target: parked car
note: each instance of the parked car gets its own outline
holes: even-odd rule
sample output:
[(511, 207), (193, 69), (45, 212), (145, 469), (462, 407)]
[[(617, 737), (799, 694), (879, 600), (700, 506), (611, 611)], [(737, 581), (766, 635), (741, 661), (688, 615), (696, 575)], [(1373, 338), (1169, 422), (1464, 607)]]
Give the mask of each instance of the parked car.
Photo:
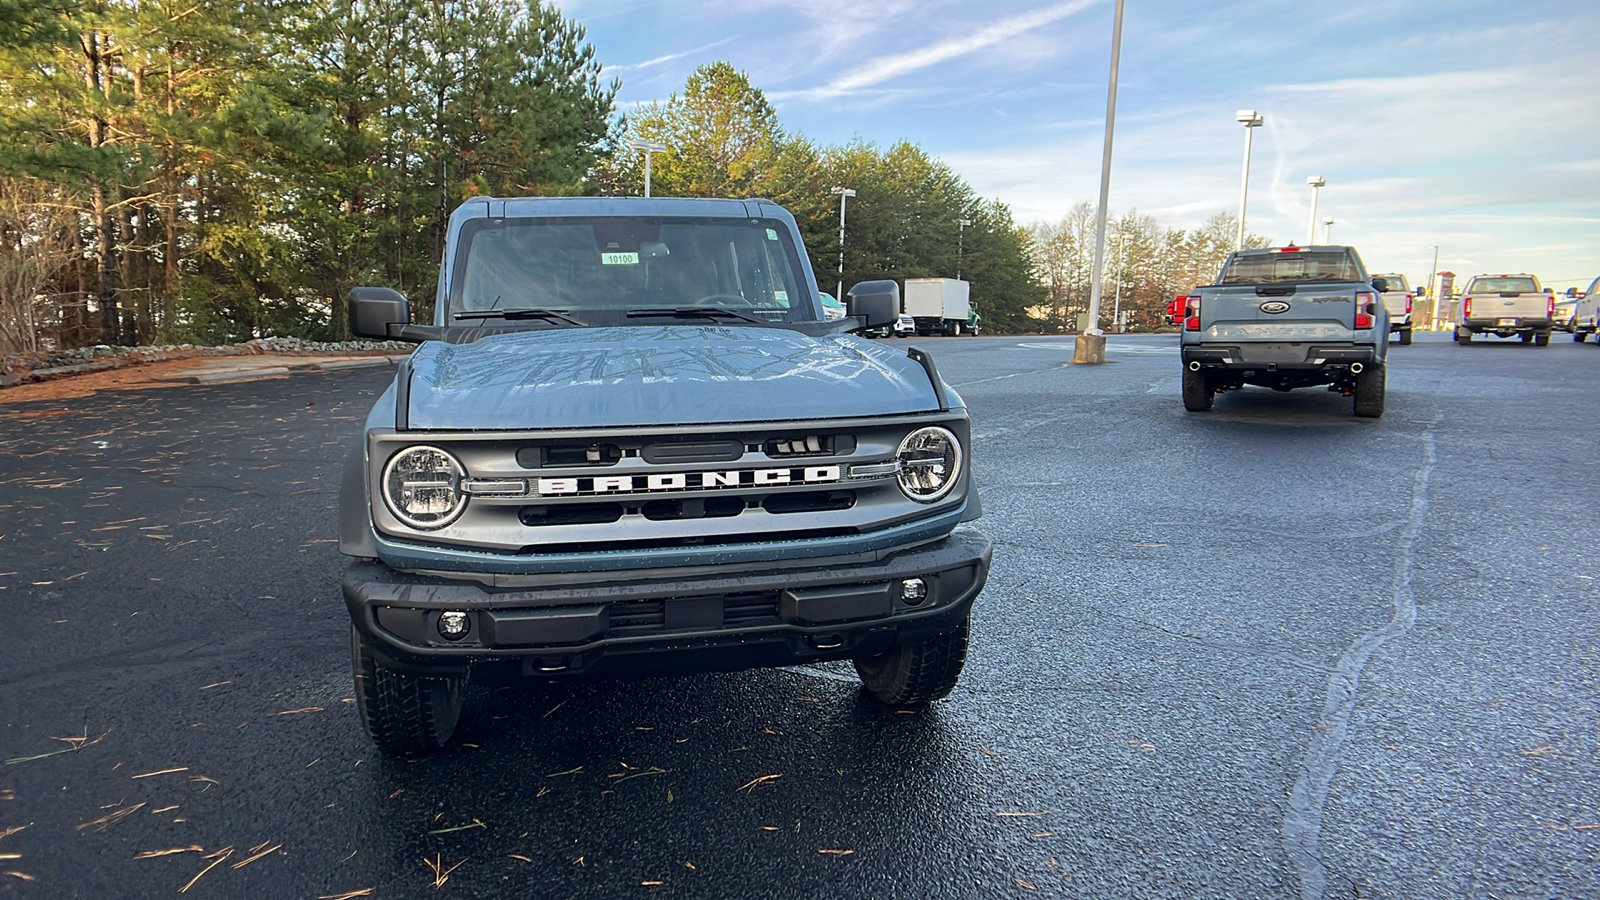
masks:
[(916, 334), (917, 329), (914, 317), (909, 314), (901, 313), (892, 327), (893, 336), (900, 337), (904, 337), (911, 336)]
[(966, 406), (923, 351), (874, 345), (849, 332), (893, 324), (902, 305), (895, 281), (868, 281), (851, 288), (845, 319), (827, 321), (797, 222), (787, 210), (760, 200), (568, 197), (503, 199), (472, 197), (449, 216), (432, 324), (411, 324), (408, 298), (389, 288), (357, 287), (348, 296), (352, 334), (420, 343), (369, 412), (342, 470), (338, 549), (351, 558), (341, 588), (350, 617), (355, 706), (371, 740), (388, 754), (413, 757), (446, 748), (461, 721), (466, 685), (852, 661), (867, 694), (892, 707), (925, 707), (955, 688), (968, 648), (969, 614), (990, 570), (991, 542), (962, 524), (982, 514), (972, 480), (971, 428)]
[(1525, 343), (1532, 342), (1541, 347), (1548, 346), (1554, 326), (1555, 296), (1540, 286), (1537, 277), (1524, 273), (1513, 274), (1479, 275), (1472, 277), (1462, 292), (1455, 341), (1470, 345), (1475, 335), (1494, 334), (1502, 338), (1517, 336)]
[[(1600, 329), (1600, 293), (1596, 293), (1600, 286), (1600, 278), (1596, 278), (1589, 286), (1588, 290), (1575, 298), (1576, 302), (1571, 319), (1572, 327), (1568, 330), (1572, 332), (1574, 341), (1583, 342), (1592, 334), (1597, 334), (1597, 329)], [(1599, 336), (1596, 343), (1600, 343)]]
[(1180, 342), (1183, 404), (1189, 412), (1211, 410), (1216, 394), (1255, 385), (1282, 391), (1322, 385), (1353, 399), (1353, 413), (1358, 416), (1378, 418), (1384, 412), (1389, 322), (1377, 295), (1387, 286), (1381, 278), (1370, 279), (1354, 247), (1331, 245), (1309, 246), (1242, 250), (1229, 255), (1214, 285), (1203, 286), (1189, 298)]
[(1405, 275), (1397, 273), (1390, 273), (1373, 276), (1385, 280), (1385, 289), (1380, 296), (1389, 316), (1391, 334), (1398, 335), (1398, 343), (1402, 345), (1411, 345), (1413, 326), (1412, 317), (1415, 294)]

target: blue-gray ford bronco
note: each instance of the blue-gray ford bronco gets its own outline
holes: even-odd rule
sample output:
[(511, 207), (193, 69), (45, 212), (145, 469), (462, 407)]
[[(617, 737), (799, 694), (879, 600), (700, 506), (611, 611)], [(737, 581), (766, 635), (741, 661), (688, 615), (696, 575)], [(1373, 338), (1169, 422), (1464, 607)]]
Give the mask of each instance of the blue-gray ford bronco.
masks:
[(388, 288), (356, 288), (348, 298), (354, 334), (419, 342), (372, 409), (343, 473), (339, 550), (354, 558), (344, 578), (358, 709), (370, 738), (390, 755), (418, 755), (446, 747), (461, 720), (465, 683), (703, 671), (852, 660), (868, 693), (888, 705), (922, 706), (951, 692), (965, 659), (970, 608), (987, 579), (992, 544), (964, 524), (979, 517), (967, 410), (925, 353), (882, 346), (851, 333), (893, 324), (899, 312), (899, 288), (891, 281), (863, 282), (850, 291), (847, 318), (828, 322), (794, 218), (768, 201), (616, 198), (472, 199), (450, 217), (431, 324), (411, 324), (407, 298)]
[(1252, 385), (1283, 391), (1322, 385), (1351, 399), (1355, 416), (1381, 417), (1385, 402), (1389, 317), (1379, 297), (1388, 286), (1384, 278), (1371, 278), (1354, 248), (1345, 245), (1240, 250), (1226, 258), (1215, 284), (1199, 287), (1186, 298), (1180, 345), (1182, 364), (1182, 399), (1191, 413), (1211, 410), (1216, 394)]

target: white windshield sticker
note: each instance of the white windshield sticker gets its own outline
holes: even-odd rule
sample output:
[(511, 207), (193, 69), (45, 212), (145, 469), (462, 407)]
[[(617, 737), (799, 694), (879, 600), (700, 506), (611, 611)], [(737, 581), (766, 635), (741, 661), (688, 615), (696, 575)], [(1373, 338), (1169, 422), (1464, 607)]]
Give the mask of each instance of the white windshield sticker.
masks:
[(783, 303), (787, 303), (788, 299), (787, 291), (782, 290), (775, 290), (773, 293), (774, 299), (778, 302)]
[(770, 241), (777, 241), (779, 240), (777, 232), (773, 229), (768, 228), (766, 231), (767, 239)]
[(610, 253), (601, 253), (601, 259), (602, 265), (639, 265), (639, 254), (636, 252), (612, 252)]

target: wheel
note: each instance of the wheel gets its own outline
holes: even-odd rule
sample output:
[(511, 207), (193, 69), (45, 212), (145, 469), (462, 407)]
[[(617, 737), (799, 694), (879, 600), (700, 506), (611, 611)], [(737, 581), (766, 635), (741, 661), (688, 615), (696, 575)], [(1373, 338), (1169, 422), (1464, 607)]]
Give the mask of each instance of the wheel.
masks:
[(1470, 329), (1462, 327), (1457, 329), (1456, 335), (1459, 342), (1463, 344), (1470, 344), (1473, 339), (1473, 334)]
[(1183, 401), (1186, 410), (1193, 412), (1208, 411), (1213, 407), (1215, 393), (1203, 372), (1196, 372), (1185, 369), (1183, 373), (1182, 388)]
[(1534, 337), (1531, 333), (1524, 332), (1519, 335), (1520, 340), (1524, 343), (1528, 343), (1533, 341)]
[(1411, 328), (1404, 328), (1399, 331), (1399, 339), (1398, 343), (1401, 345), (1410, 345), (1412, 342), (1412, 337), (1413, 333)]
[(1541, 347), (1545, 347), (1549, 345), (1551, 338), (1551, 332), (1544, 332), (1536, 335), (1533, 338), (1535, 346)]
[(970, 621), (964, 618), (954, 631), (917, 641), (898, 645), (883, 655), (855, 659), (854, 664), (865, 688), (880, 702), (893, 706), (921, 706), (945, 697), (956, 685), (967, 653)]
[(1382, 363), (1375, 363), (1368, 366), (1356, 376), (1353, 405), (1355, 416), (1374, 418), (1381, 417), (1384, 410), (1386, 383), (1386, 365)]
[(1588, 333), (1584, 331), (1575, 331), (1573, 334), (1573, 338), (1574, 342), (1585, 342)]
[(959, 322), (954, 322), (949, 325), (948, 334), (950, 336), (960, 336), (962, 333), (963, 325)]
[(463, 679), (459, 677), (427, 678), (386, 668), (373, 656), (358, 632), (352, 626), (351, 635), (356, 701), (361, 720), (371, 740), (386, 754), (401, 757), (421, 756), (437, 752), (448, 745), (461, 718)]

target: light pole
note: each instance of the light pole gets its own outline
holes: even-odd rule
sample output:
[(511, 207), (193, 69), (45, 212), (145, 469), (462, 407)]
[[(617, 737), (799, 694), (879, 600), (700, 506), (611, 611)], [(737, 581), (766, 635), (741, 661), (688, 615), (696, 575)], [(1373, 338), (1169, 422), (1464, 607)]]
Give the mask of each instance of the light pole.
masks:
[(1264, 117), (1255, 110), (1237, 110), (1235, 120), (1245, 126), (1246, 136), (1239, 213), (1236, 238), (1236, 251), (1241, 249), (1245, 232), (1246, 210), (1253, 130), (1264, 123)]
[(1123, 279), (1126, 240), (1128, 236), (1126, 232), (1119, 232), (1117, 246), (1117, 281), (1114, 296), (1114, 306), (1113, 323), (1118, 329), (1118, 333), (1122, 333), (1120, 314), (1120, 299), (1121, 283)]
[(1326, 185), (1326, 180), (1321, 176), (1311, 176), (1307, 178), (1307, 184), (1313, 189), (1313, 201), (1311, 209), (1310, 226), (1307, 246), (1315, 244), (1315, 227), (1317, 220), (1317, 211), (1320, 189)]
[(1335, 221), (1333, 217), (1325, 217), (1321, 220), (1324, 226), (1324, 245), (1331, 243), (1331, 228)]
[(630, 148), (642, 151), (645, 157), (644, 184), (644, 197), (649, 198), (651, 194), (652, 155), (655, 152), (664, 152), (667, 148), (664, 143), (647, 141), (639, 139), (635, 139), (628, 142)]
[(1103, 283), (1103, 273), (1115, 115), (1117, 97), (1124, 4), (1124, 0), (1116, 0), (1115, 6), (1106, 116), (1106, 122), (1098, 203), (1094, 267), (1092, 271), (1091, 294), (1087, 326), (1076, 341), (1074, 363), (1105, 363), (1105, 338), (1098, 324), (1098, 320)]
[(963, 218), (958, 220), (958, 264), (956, 276), (956, 280), (961, 280), (963, 248), (964, 228), (972, 224), (971, 220)]
[(1437, 273), (1437, 264), (1439, 252), (1439, 247), (1435, 245), (1430, 248), (1434, 251), (1432, 265), (1427, 285), (1427, 290), (1432, 306), (1432, 324), (1436, 330), (1440, 319), (1440, 311), (1438, 293), (1435, 289), (1434, 284)]
[(844, 303), (843, 290), (843, 280), (844, 260), (846, 199), (856, 195), (856, 190), (842, 187), (835, 187), (831, 189), (831, 193), (838, 195), (840, 199), (839, 252), (838, 269), (838, 293), (835, 298), (840, 303)]

